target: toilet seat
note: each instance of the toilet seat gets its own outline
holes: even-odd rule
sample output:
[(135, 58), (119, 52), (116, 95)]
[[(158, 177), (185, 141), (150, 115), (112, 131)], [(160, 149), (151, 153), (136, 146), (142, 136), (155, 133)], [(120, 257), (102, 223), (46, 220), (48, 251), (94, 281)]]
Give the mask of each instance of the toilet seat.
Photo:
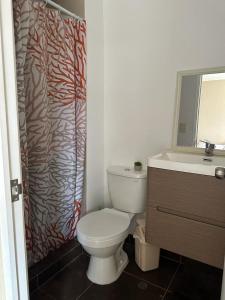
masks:
[(125, 239), (128, 234), (129, 227), (130, 223), (130, 218), (128, 214), (123, 212), (112, 209), (105, 208), (99, 211), (94, 212), (90, 213), (85, 216), (78, 222), (77, 229), (77, 237), (79, 242), (83, 245), (88, 247), (99, 248), (109, 247), (116, 244), (121, 242)]

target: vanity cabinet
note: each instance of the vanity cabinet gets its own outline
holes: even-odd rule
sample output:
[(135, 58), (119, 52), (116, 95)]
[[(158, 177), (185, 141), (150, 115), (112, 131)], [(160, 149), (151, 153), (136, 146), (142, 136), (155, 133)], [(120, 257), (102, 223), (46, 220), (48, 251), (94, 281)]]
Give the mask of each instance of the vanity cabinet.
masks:
[(201, 175), (197, 174), (162, 169), (158, 168), (148, 167), (148, 191), (147, 210), (146, 241), (160, 247), (180, 254), (203, 262), (217, 267), (222, 268), (223, 266), (225, 250), (225, 184), (224, 180), (219, 180), (212, 176)]

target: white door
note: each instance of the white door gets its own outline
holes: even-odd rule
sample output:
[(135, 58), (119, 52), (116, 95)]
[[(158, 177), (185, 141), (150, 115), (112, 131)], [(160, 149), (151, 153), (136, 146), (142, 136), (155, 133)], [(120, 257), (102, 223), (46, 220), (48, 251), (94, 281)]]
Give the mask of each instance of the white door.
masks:
[(1, 261), (3, 269), (2, 276), (3, 274), (3, 284), (5, 288), (5, 299), (10, 300), (28, 300), (28, 282), (26, 256), (24, 221), (24, 215), (22, 195), (19, 196), (19, 200), (12, 203), (11, 195), (10, 180), (17, 179), (21, 183), (20, 151), (19, 144), (18, 116), (17, 111), (16, 75), (15, 60), (13, 23), (12, 0), (0, 0), (0, 191), (1, 195), (0, 202), (0, 254), (2, 257)]

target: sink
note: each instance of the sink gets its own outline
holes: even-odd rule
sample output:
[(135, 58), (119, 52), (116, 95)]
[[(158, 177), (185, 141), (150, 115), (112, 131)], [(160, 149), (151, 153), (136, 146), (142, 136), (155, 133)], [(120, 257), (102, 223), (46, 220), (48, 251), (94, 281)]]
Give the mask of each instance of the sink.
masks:
[(192, 173), (205, 175), (214, 176), (215, 174), (215, 167), (225, 167), (225, 157), (215, 156), (209, 157), (211, 156), (206, 156), (198, 154), (181, 153), (177, 152), (170, 151), (166, 151), (151, 157), (148, 160), (148, 166), (156, 168), (166, 169), (171, 170)]

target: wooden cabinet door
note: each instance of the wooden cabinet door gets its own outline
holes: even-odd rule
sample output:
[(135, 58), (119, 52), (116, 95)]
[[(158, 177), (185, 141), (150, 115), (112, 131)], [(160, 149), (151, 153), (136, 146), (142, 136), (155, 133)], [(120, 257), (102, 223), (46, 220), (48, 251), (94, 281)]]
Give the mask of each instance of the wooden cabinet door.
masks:
[(207, 224), (158, 211), (157, 209), (152, 207), (148, 209), (146, 237), (147, 241), (148, 242), (160, 247), (200, 261), (222, 269), (224, 260), (225, 246), (225, 229), (217, 226)]
[(207, 176), (189, 173), (153, 168), (148, 168), (148, 206), (167, 208), (182, 213), (184, 213), (191, 216), (192, 215), (195, 219), (199, 217), (208, 223), (220, 225), (225, 227), (225, 181), (217, 179), (212, 176)]

